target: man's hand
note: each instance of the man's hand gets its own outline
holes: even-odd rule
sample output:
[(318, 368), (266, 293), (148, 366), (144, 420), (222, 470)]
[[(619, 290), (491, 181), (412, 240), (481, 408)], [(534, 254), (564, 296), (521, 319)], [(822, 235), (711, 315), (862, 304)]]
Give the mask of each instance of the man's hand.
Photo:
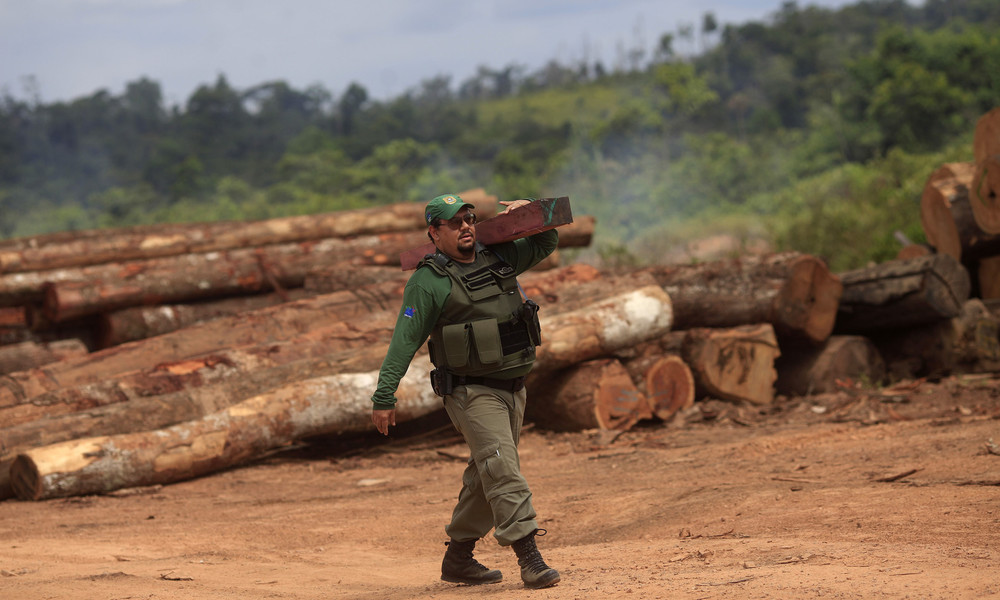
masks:
[(500, 201), (499, 203), (507, 207), (506, 209), (498, 214), (508, 214), (513, 210), (532, 203), (530, 200), (522, 199), (511, 201)]
[(395, 413), (395, 409), (381, 410), (373, 409), (372, 414), (372, 421), (378, 431), (384, 435), (388, 435), (389, 426), (396, 426)]

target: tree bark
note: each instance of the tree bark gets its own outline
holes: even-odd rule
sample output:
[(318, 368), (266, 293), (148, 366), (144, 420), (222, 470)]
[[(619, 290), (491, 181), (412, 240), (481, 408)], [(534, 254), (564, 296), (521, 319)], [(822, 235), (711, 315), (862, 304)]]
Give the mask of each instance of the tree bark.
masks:
[(770, 322), (779, 336), (819, 343), (829, 336), (833, 328), (842, 291), (841, 281), (818, 258), (795, 253), (783, 253), (692, 265), (660, 266), (648, 269), (669, 294), (674, 304), (676, 330), (700, 327), (728, 327)]
[(792, 351), (783, 353), (775, 362), (777, 374), (776, 389), (786, 395), (803, 396), (838, 391), (837, 380), (857, 380), (878, 384), (884, 380), (886, 373), (885, 363), (877, 348), (868, 338), (861, 336), (845, 336), (833, 335), (820, 347), (797, 347)]
[(611, 355), (618, 350), (661, 335), (670, 330), (673, 320), (670, 297), (659, 286), (647, 286), (592, 303), (575, 310), (541, 318), (542, 344), (536, 351), (535, 371), (555, 370), (590, 359)]
[(885, 360), (889, 372), (895, 379), (912, 379), (920, 377), (934, 378), (963, 373), (991, 372), (1000, 367), (1000, 342), (997, 335), (1000, 330), (1000, 320), (992, 314), (981, 300), (973, 298), (963, 304), (960, 314), (954, 318), (914, 327), (873, 333), (871, 338)]
[(978, 119), (974, 132), (973, 147), (976, 169), (973, 179), (972, 189), (970, 190), (972, 211), (979, 227), (988, 234), (1000, 234), (1000, 108), (995, 108)]
[(731, 401), (745, 401), (760, 405), (770, 404), (774, 397), (774, 383), (776, 379), (775, 360), (780, 354), (773, 328), (769, 323), (724, 329), (695, 328), (687, 331), (684, 337), (682, 352), (683, 361), (691, 368), (699, 394)]
[[(251, 221), (206, 222), (98, 230), (25, 238), (0, 246), (0, 273), (43, 270), (146, 259), (187, 254), (215, 252), (244, 248), (343, 237), (423, 230), (426, 226), (423, 214), (424, 203), (400, 203), (391, 205), (352, 210)], [(470, 190), (468, 194), (476, 206), (475, 212), (482, 218), (487, 218), (496, 212), (496, 196), (488, 196), (481, 190)]]
[(115, 271), (83, 280), (45, 283), (44, 288), (44, 306), (47, 317), (56, 322), (131, 306), (157, 304), (302, 287), (306, 274), (317, 267), (336, 262), (360, 261), (379, 264), (393, 255), (384, 253), (386, 248), (410, 247), (421, 233), (403, 233), (345, 239), (333, 238), (312, 242), (289, 244), (206, 254), (190, 254), (144, 262), (122, 264)]
[(0, 375), (38, 367), (69, 358), (87, 355), (89, 351), (85, 343), (78, 339), (67, 339), (48, 342), (35, 342), (29, 341), (7, 346), (0, 346)]
[(925, 185), (921, 200), (921, 222), (929, 243), (940, 253), (948, 254), (967, 265), (979, 259), (1000, 253), (1000, 235), (988, 234), (980, 228), (974, 217), (969, 197), (969, 190), (973, 184), (976, 163), (948, 163), (936, 170)]
[(269, 307), (318, 295), (307, 291), (303, 287), (292, 290), (187, 303), (132, 307), (109, 312), (98, 315), (97, 347), (101, 349), (160, 335), (225, 316), (229, 316)]
[(960, 314), (962, 305), (969, 297), (971, 285), (968, 273), (964, 266), (948, 254), (935, 254), (908, 260), (896, 260), (840, 274), (844, 289), (837, 317), (836, 332), (842, 334), (851, 334), (921, 324), (955, 317)]
[(1000, 256), (992, 256), (980, 259), (975, 266), (976, 279), (978, 284), (978, 295), (981, 299), (986, 300), (1000, 298)]
[(529, 401), (525, 415), (541, 427), (555, 431), (577, 431), (596, 428), (605, 429), (627, 430), (640, 420), (649, 418), (651, 414), (645, 399), (633, 383), (628, 373), (617, 359), (603, 358), (575, 364), (552, 376), (534, 377), (530, 379), (530, 395), (537, 401)]
[[(76, 495), (103, 493), (126, 487), (171, 483), (199, 476), (248, 461), (297, 439), (326, 434), (370, 429), (371, 393), (377, 381), (377, 372), (341, 374), (295, 382), (198, 419), (154, 431), (80, 439), (29, 450), (17, 456), (9, 470), (13, 491), (24, 501)], [(398, 392), (397, 420), (409, 420), (441, 409), (441, 399), (433, 394), (428, 383), (429, 362), (423, 357), (414, 361), (400, 385)]]

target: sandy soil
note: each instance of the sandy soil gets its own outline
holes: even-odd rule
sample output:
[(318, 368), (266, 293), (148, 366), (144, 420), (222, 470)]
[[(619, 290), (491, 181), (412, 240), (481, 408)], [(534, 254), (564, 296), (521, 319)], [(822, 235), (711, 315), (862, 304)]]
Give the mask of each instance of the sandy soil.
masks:
[(766, 409), (702, 401), (674, 423), (645, 423), (617, 437), (599, 432), (551, 433), (529, 425), (522, 440), (522, 461), (546, 535), (538, 543), (548, 563), (563, 573), (560, 585), (532, 592), (522, 588), (513, 554), (490, 538), (480, 543), (476, 558), (504, 572), (504, 582), (473, 588), (439, 581), (444, 532), (463, 467), (464, 447), (439, 417), (398, 429), (390, 440), (371, 436), (323, 441), (279, 452), (254, 464), (179, 484), (97, 496), (34, 502), (0, 502), (0, 599), (401, 599), (486, 597), (556, 599), (637, 598), (986, 598), (1000, 595), (1000, 446), (1000, 386), (992, 377), (972, 377), (880, 393), (855, 389), (819, 397), (780, 400)]

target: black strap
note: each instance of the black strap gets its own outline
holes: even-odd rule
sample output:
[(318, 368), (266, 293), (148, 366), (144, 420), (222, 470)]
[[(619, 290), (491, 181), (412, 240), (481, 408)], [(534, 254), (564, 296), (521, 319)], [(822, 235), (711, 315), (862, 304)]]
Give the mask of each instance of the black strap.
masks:
[(505, 391), (514, 392), (521, 390), (524, 386), (524, 377), (519, 377), (511, 379), (501, 379), (485, 377), (469, 376), (454, 376), (454, 383), (457, 385), (482, 385)]

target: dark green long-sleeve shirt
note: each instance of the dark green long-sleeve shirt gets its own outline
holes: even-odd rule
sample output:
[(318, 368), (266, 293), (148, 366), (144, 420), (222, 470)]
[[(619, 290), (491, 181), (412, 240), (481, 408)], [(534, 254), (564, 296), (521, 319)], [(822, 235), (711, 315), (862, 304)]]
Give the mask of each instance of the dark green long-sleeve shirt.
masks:
[[(382, 410), (395, 408), (395, 392), (416, 352), (427, 339), (432, 331), (451, 292), (451, 280), (429, 268), (418, 268), (408, 281), (404, 289), (402, 306), (399, 312), (388, 351), (380, 370), (378, 384), (372, 399), (374, 409)], [(555, 250), (558, 244), (558, 233), (554, 228), (528, 237), (488, 247), (495, 253), (514, 268), (519, 275), (541, 261)]]

